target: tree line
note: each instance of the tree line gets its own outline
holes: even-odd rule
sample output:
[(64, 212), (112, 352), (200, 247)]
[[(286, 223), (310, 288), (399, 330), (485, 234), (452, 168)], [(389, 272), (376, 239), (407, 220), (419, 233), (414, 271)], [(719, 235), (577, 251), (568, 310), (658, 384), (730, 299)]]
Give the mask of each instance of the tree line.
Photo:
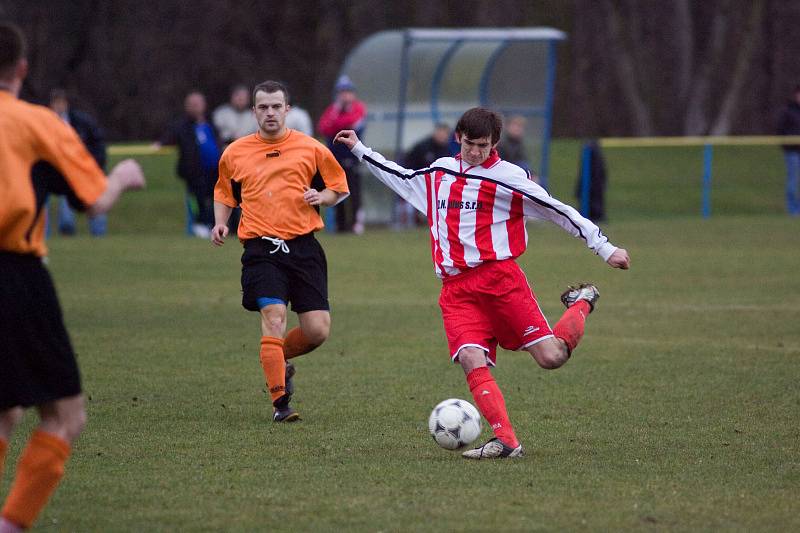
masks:
[(209, 0), (146, 2), (127, 0), (84, 0), (58, 1), (0, 0), (0, 18), (20, 24), (29, 39), (31, 72), (22, 93), (25, 98), (43, 103), (54, 86), (67, 89), (79, 106), (96, 114), (112, 139), (154, 139), (181, 111), (182, 98), (189, 90), (202, 89), (213, 107), (226, 101), (230, 87), (238, 82), (251, 85), (272, 77), (289, 83), (294, 101), (318, 117), (330, 98), (335, 78), (348, 52), (372, 32), (407, 27), (550, 26), (566, 31), (569, 40), (560, 44), (553, 133), (558, 136), (753, 134), (772, 134), (777, 110), (800, 78), (800, 2), (789, 0), (493, 0), (401, 0), (378, 2), (371, 0), (311, 0), (261, 1)]

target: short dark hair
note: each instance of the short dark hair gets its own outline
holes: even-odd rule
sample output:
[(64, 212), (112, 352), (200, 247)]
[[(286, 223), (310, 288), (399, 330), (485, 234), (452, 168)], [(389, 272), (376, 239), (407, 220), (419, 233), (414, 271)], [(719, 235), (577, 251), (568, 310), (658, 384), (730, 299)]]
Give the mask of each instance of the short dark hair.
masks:
[(456, 125), (455, 132), (460, 135), (469, 139), (476, 139), (486, 137), (491, 137), (491, 143), (494, 145), (499, 141), (502, 130), (502, 118), (497, 112), (481, 107), (475, 107), (465, 112), (461, 117)]
[(280, 91), (283, 93), (286, 103), (290, 102), (290, 98), (288, 90), (285, 84), (278, 81), (268, 80), (255, 86), (252, 93), (253, 102), (255, 103), (256, 95), (259, 91), (269, 94)]
[(12, 74), (12, 70), (16, 66), (18, 62), (26, 56), (26, 42), (23, 34), (19, 27), (9, 22), (0, 22), (0, 77), (7, 78)]

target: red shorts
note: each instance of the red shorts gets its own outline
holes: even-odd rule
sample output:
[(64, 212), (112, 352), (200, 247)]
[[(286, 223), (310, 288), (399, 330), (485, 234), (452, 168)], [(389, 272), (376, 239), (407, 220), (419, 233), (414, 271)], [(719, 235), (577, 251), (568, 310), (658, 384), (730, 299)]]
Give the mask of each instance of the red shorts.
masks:
[(456, 363), (459, 350), (465, 347), (476, 347), (486, 351), (489, 364), (494, 365), (496, 361), (496, 349), (498, 344), (505, 349), (515, 351), (528, 347), (554, 335), (539, 306), (525, 275), (513, 259), (487, 262), (465, 273), (444, 280), (439, 300), (451, 358)]

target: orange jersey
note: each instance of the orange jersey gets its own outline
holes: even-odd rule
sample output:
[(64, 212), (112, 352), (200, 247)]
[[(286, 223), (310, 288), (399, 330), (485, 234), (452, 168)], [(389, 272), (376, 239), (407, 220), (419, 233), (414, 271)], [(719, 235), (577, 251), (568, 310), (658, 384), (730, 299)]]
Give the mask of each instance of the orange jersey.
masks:
[(303, 196), (306, 189), (313, 188), (312, 181), (319, 175), (327, 188), (340, 193), (349, 193), (344, 171), (329, 150), (315, 139), (295, 130), (290, 129), (284, 137), (276, 141), (263, 140), (257, 133), (236, 140), (224, 151), (219, 164), (219, 176), (214, 193), (214, 200), (230, 207), (241, 206), (242, 211), (238, 232), (241, 241), (264, 236), (290, 239), (322, 229), (324, 225), (317, 209), (304, 201)]
[[(0, 91), (0, 250), (22, 254), (46, 255), (45, 234), (45, 217), (42, 209), (48, 192), (71, 193), (86, 206), (94, 204), (107, 187), (106, 176), (86, 149), (75, 131), (48, 108), (21, 101), (8, 91)], [(50, 163), (61, 175), (57, 179), (60, 183), (52, 183), (56, 178), (51, 177), (46, 180), (33, 180), (32, 167), (39, 162)]]

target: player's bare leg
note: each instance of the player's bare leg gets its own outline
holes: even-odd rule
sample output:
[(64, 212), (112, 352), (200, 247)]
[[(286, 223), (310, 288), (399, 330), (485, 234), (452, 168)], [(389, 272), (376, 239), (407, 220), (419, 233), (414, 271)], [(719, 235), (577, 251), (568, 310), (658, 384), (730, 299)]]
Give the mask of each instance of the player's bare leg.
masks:
[(561, 367), (569, 358), (569, 351), (565, 342), (561, 339), (557, 337), (551, 337), (526, 348), (539, 366), (545, 369), (555, 369)]
[(21, 420), (24, 414), (24, 409), (20, 407), (14, 407), (0, 412), (0, 476), (2, 476), (5, 458), (10, 440), (14, 430)]
[(284, 337), (286, 329), (286, 321), (287, 309), (285, 304), (268, 304), (260, 309), (262, 336), (261, 341), (260, 358), (262, 367), (274, 408), (273, 420), (277, 422), (291, 422), (299, 419), (299, 415), (288, 405), (292, 395), (286, 393), (286, 365), (283, 353)]
[(7, 409), (0, 412), (0, 439), (4, 440), (8, 442), (15, 428), (21, 420), (24, 414), (24, 409), (21, 407), (15, 407), (13, 408)]
[(518, 457), (524, 454), (523, 448), (517, 439), (508, 417), (503, 396), (488, 368), (486, 352), (482, 349), (474, 347), (465, 347), (458, 352), (458, 361), (464, 371), (474, 400), (480, 412), (490, 425), (496, 437), (476, 449), (466, 451), (462, 454), (465, 458), (478, 459)]
[(76, 440), (85, 427), (87, 419), (83, 394), (62, 399), (42, 405), (37, 408), (42, 419), (38, 429), (59, 437), (71, 446)]
[(38, 406), (41, 422), (31, 436), (25, 449), (21, 454), (15, 477), (2, 511), (2, 520), (0, 524), (0, 532), (14, 532), (29, 528), (46, 504), (64, 474), (64, 466), (69, 456), (71, 447), (82, 431), (86, 422), (86, 414), (83, 396), (77, 395)]
[(599, 292), (593, 284), (584, 283), (574, 287), (570, 287), (562, 294), (561, 299), (567, 310), (553, 329), (554, 337), (542, 341), (526, 349), (541, 367), (547, 369), (553, 369), (561, 367), (569, 358), (572, 352), (577, 346), (583, 336), (586, 317), (592, 312), (599, 297)]
[(290, 359), (311, 352), (324, 343), (327, 339), (330, 333), (331, 320), (329, 312), (324, 310), (316, 310), (302, 313), (298, 313), (299, 327), (294, 328), (287, 333), (284, 342), (284, 355), (286, 359)]
[(329, 312), (324, 310), (316, 310), (302, 313), (298, 313), (299, 326), (288, 331), (284, 337), (283, 354), (286, 360), (285, 383), (286, 393), (290, 398), (294, 391), (293, 378), (296, 372), (294, 365), (288, 360), (311, 352), (325, 342), (329, 335), (331, 321)]

